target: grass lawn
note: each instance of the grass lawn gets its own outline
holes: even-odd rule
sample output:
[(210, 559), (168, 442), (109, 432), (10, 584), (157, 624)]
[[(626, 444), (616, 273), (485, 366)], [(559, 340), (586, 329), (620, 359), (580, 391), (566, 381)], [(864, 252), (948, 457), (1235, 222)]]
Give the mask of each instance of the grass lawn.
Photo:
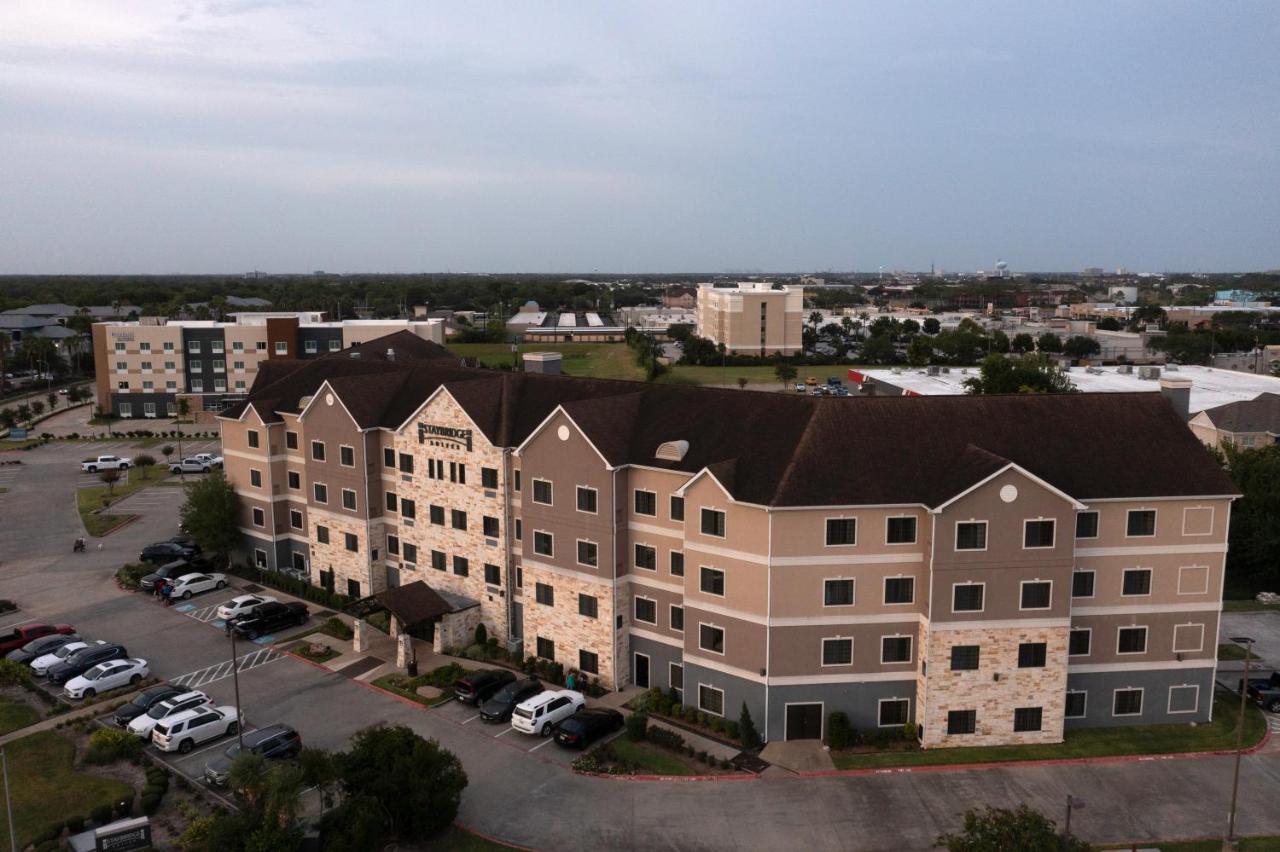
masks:
[(1218, 644), (1217, 656), (1219, 660), (1230, 661), (1243, 661), (1247, 655), (1250, 660), (1256, 660), (1261, 659), (1258, 655), (1235, 643), (1230, 642)]
[(40, 715), (35, 709), (26, 703), (0, 697), (0, 735), (5, 735), (39, 721)]
[[(562, 369), (566, 374), (593, 378), (643, 380), (643, 371), (635, 363), (634, 353), (623, 343), (574, 343), (570, 344), (519, 344), (519, 353), (550, 351), (562, 353)], [(512, 364), (511, 343), (477, 343), (463, 344), (447, 343), (448, 348), (458, 356), (478, 359), (486, 366), (492, 367)]]
[[(6, 744), (5, 749), (16, 832), (19, 848), (24, 847), (51, 824), (77, 814), (87, 816), (94, 807), (134, 795), (132, 788), (123, 782), (92, 776), (76, 771), (73, 766), (74, 744), (57, 732), (43, 731)], [(8, 837), (8, 826), (4, 812), (0, 809), (0, 837)]]
[[(1215, 696), (1212, 722), (1194, 727), (1176, 724), (1079, 729), (1067, 731), (1064, 742), (1059, 744), (962, 748), (944, 748), (921, 751), (852, 753), (848, 752), (831, 752), (837, 769), (853, 769), (921, 765), (940, 765), (1092, 757), (1115, 755), (1175, 753), (1233, 749), (1235, 745), (1235, 724), (1239, 710), (1238, 698), (1220, 690)], [(1260, 741), (1266, 730), (1266, 719), (1257, 707), (1250, 705), (1246, 709), (1244, 743), (1246, 749)]]
[(675, 776), (696, 774), (692, 769), (672, 753), (653, 745), (642, 742), (633, 742), (622, 736), (610, 741), (609, 746), (617, 757), (637, 765), (639, 774), (673, 775)]
[(452, 825), (438, 836), (428, 841), (424, 847), (428, 852), (495, 852), (517, 848), (483, 838), (465, 829)]
[(1280, 613), (1280, 606), (1264, 604), (1252, 599), (1244, 599), (1240, 600), (1223, 600), (1223, 612), (1276, 612)]
[[(90, 536), (100, 537), (138, 516), (126, 514), (97, 513), (103, 506), (103, 501), (108, 492), (108, 487), (104, 484), (77, 488), (77, 506), (83, 523)], [(160, 465), (149, 468), (132, 468), (127, 471), (127, 481), (115, 482), (110, 502), (115, 503), (141, 489), (154, 485), (171, 483), (172, 478), (167, 469)]]
[[(394, 673), (381, 676), (372, 681), (373, 685), (416, 702), (425, 706), (432, 706), (441, 702), (440, 698), (433, 699), (417, 694), (416, 689), (405, 689), (397, 685), (397, 679), (403, 676)], [(452, 700), (453, 696), (449, 695), (448, 700)]]
[[(1223, 848), (1222, 839), (1173, 842), (1139, 842), (1137, 847), (1157, 849), (1161, 852), (1219, 852)], [(1280, 837), (1272, 836), (1244, 838), (1239, 841), (1238, 849), (1244, 852), (1280, 852)], [(1107, 844), (1095, 847), (1101, 850), (1128, 850), (1133, 848), (1132, 844), (1117, 845)]]

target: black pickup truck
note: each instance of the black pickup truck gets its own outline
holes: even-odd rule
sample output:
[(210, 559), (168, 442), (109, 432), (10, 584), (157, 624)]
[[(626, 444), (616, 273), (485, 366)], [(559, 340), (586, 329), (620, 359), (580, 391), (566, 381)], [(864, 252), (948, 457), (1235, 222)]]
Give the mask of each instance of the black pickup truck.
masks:
[(1248, 684), (1248, 696), (1250, 700), (1269, 711), (1275, 713), (1280, 713), (1280, 672), (1273, 672), (1269, 678), (1258, 678), (1250, 677)]
[(265, 602), (255, 607), (246, 615), (235, 619), (227, 625), (229, 631), (234, 631), (238, 638), (254, 639), (285, 627), (299, 626), (305, 623), (309, 615), (306, 605), (299, 602), (284, 603), (276, 602)]

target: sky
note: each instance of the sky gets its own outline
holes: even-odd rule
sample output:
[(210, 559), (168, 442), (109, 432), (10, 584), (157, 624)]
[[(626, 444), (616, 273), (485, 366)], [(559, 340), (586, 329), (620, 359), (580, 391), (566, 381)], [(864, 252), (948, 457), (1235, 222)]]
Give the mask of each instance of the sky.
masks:
[(1001, 258), (1015, 271), (1075, 271), (1091, 266), (1147, 271), (1238, 271), (1280, 268), (1280, 18), (1272, 2), (748, 2), (455, 3), (381, 0), (5, 0), (0, 6), (0, 273), (420, 272), (668, 272), (989, 269)]

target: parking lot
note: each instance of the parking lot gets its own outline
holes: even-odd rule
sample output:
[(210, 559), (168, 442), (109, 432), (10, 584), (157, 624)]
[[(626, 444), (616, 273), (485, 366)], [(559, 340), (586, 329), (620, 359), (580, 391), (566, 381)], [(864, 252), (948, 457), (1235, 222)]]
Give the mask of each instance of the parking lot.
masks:
[[(512, 728), (510, 723), (489, 723), (480, 718), (479, 710), (474, 706), (454, 700), (433, 709), (431, 713), (459, 726), (469, 735), (483, 737), (500, 742), (504, 746), (535, 755), (547, 761), (567, 766), (580, 754), (580, 750), (565, 748), (555, 743), (554, 736), (543, 737), (525, 734)], [(597, 742), (609, 741), (622, 732), (616, 732)], [(587, 699), (588, 706), (594, 706), (593, 700)]]

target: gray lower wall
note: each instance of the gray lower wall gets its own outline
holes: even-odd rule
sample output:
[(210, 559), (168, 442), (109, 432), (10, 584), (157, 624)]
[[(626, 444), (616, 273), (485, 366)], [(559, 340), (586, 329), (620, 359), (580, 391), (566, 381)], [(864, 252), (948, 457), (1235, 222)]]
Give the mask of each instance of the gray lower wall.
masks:
[[(130, 404), (132, 408), (131, 419), (166, 420), (171, 419), (168, 413), (168, 404), (176, 404), (176, 394), (157, 392), (146, 393), (138, 392), (113, 392), (111, 399), (111, 405), (112, 413), (119, 416), (121, 403)], [(153, 403), (156, 407), (156, 418), (145, 418), (143, 412), (143, 403)]]
[(738, 720), (743, 702), (747, 705), (758, 730), (764, 731), (765, 705), (765, 684), (742, 678), (736, 677), (686, 661), (685, 666), (685, 703), (690, 706), (698, 707), (698, 687), (700, 683), (722, 690), (724, 694), (724, 715), (726, 719)]
[[(1214, 681), (1212, 668), (1182, 668), (1151, 671), (1126, 671), (1079, 674), (1068, 673), (1068, 692), (1084, 690), (1087, 694), (1084, 718), (1067, 718), (1065, 724), (1067, 729), (1087, 727), (1146, 724), (1208, 722), (1213, 700)], [(1129, 688), (1143, 688), (1142, 711), (1141, 715), (1116, 717), (1112, 715), (1114, 690)], [(1197, 709), (1194, 713), (1168, 713), (1170, 686), (1195, 685), (1200, 686)]]
[[(859, 683), (808, 684), (792, 686), (771, 686), (768, 691), (769, 712), (767, 726), (767, 738), (772, 741), (782, 741), (785, 737), (786, 704), (822, 703), (823, 729), (825, 735), (827, 721), (832, 713), (839, 711), (846, 713), (853, 727), (859, 730), (875, 729), (878, 725), (878, 701), (884, 698), (906, 698), (910, 700), (908, 719), (915, 719), (915, 678), (899, 681), (876, 681)], [(756, 717), (757, 726), (765, 731), (765, 723), (762, 717)]]
[(659, 688), (665, 691), (671, 687), (670, 678), (670, 663), (682, 663), (683, 656), (681, 648), (639, 637), (630, 636), (630, 657), (626, 664), (630, 670), (630, 681), (635, 684), (635, 653), (648, 655), (650, 662), (650, 686)]

